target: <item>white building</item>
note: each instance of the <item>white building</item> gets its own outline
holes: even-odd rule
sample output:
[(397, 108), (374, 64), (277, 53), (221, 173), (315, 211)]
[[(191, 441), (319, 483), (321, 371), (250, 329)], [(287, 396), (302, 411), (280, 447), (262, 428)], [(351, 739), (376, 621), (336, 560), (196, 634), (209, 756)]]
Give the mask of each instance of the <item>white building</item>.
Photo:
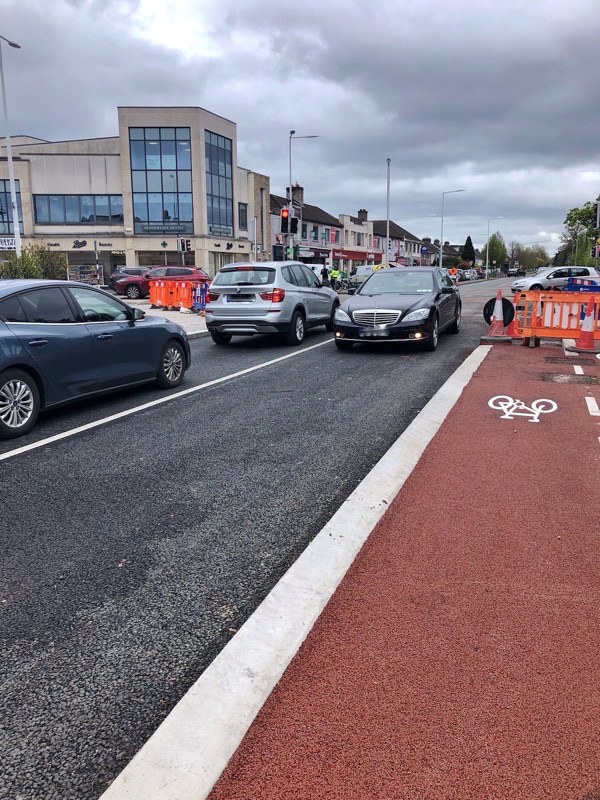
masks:
[[(390, 264), (394, 264), (411, 266), (421, 264), (423, 242), (419, 238), (391, 220), (389, 231), (390, 235), (389, 258)], [(374, 247), (379, 248), (385, 252), (387, 228), (387, 220), (375, 220), (373, 223)]]
[(339, 215), (339, 220), (343, 227), (343, 239), (341, 248), (334, 248), (332, 252), (333, 264), (344, 271), (351, 270), (354, 265), (370, 263), (372, 264), (383, 263), (383, 249), (374, 246), (373, 235), (373, 223), (368, 220), (368, 212), (364, 209), (359, 209), (357, 218), (346, 214)]
[[(256, 216), (257, 249), (264, 259), (270, 258), (269, 178), (237, 166), (237, 124), (201, 108), (147, 108), (127, 107), (118, 109), (118, 135), (114, 137), (52, 142), (25, 136), (11, 137), (23, 246), (38, 241), (67, 254), (71, 266), (100, 264), (105, 277), (118, 265), (194, 264), (213, 274), (225, 263), (252, 258), (250, 236)], [(12, 227), (5, 141), (0, 139), (0, 236), (11, 236)], [(180, 252), (181, 239), (187, 252)]]

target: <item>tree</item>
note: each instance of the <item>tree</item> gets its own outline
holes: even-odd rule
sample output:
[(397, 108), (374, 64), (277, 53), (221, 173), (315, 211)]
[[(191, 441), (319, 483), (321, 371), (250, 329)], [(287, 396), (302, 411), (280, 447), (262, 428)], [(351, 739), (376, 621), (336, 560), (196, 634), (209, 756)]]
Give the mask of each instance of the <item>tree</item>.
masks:
[(578, 236), (583, 230), (592, 231), (596, 225), (596, 203), (589, 201), (579, 208), (577, 207), (571, 209), (567, 214), (564, 222), (566, 229), (566, 238), (572, 239)]
[(591, 257), (590, 253), (598, 234), (596, 227), (597, 218), (596, 203), (588, 200), (582, 207), (575, 207), (569, 210), (564, 220), (565, 228), (561, 238), (563, 243), (554, 257), (555, 266), (571, 265), (592, 266), (597, 262)]
[(43, 278), (57, 280), (68, 278), (68, 261), (65, 253), (51, 251), (47, 245), (39, 243), (34, 243), (23, 248), (20, 258), (14, 253), (10, 254), (8, 260), (0, 264), (0, 278), (19, 279), (38, 279)]
[(471, 237), (468, 236), (463, 247), (461, 251), (461, 259), (464, 261), (469, 262), (473, 264), (475, 260), (475, 252)]
[[(497, 268), (502, 264), (508, 261), (508, 252), (503, 237), (499, 232), (495, 232), (490, 236), (489, 243), (489, 265), (492, 266), (495, 260)], [(485, 265), (486, 262), (486, 256), (488, 248), (487, 243), (482, 252), (482, 258)]]

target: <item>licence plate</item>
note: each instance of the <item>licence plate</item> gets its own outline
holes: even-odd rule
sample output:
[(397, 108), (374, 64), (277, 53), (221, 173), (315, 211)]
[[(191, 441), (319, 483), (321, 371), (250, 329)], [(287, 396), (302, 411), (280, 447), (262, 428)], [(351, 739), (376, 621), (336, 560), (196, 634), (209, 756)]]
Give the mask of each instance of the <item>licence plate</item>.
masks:
[(231, 303), (232, 302), (251, 302), (253, 299), (253, 295), (249, 294), (236, 294), (234, 295), (227, 295), (227, 302)]
[(368, 329), (359, 331), (359, 336), (366, 338), (381, 338), (390, 336), (390, 331), (385, 329)]

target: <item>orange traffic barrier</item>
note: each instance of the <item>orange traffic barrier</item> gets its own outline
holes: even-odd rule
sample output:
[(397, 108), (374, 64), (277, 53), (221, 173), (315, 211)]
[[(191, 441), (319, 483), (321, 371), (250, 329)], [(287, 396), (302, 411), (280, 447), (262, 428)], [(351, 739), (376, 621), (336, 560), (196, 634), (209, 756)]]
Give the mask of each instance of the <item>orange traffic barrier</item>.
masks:
[[(543, 292), (538, 291), (517, 293), (515, 297), (518, 325), (521, 335), (527, 338), (574, 338), (579, 335), (583, 322), (587, 316), (588, 296), (579, 292)], [(589, 331), (594, 340), (600, 340), (600, 320), (597, 310), (591, 317), (591, 327)]]
[(596, 302), (596, 297), (592, 295), (587, 303), (584, 320), (580, 330), (579, 336), (573, 348), (566, 348), (569, 350), (573, 350), (577, 352), (600, 352), (595, 343), (595, 333), (599, 334), (597, 338), (600, 339), (600, 329), (597, 325), (599, 315), (597, 311), (598, 306)]

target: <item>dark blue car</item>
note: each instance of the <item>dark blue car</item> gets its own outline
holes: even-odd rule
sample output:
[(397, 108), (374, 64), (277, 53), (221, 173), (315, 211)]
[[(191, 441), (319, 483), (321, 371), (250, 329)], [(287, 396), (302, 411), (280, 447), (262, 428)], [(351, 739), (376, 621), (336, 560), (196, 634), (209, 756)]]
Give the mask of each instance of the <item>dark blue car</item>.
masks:
[(25, 434), (33, 427), (40, 411), (83, 398), (153, 381), (163, 388), (173, 388), (180, 384), (191, 361), (189, 344), (185, 331), (178, 325), (159, 317), (145, 315), (99, 289), (73, 282), (36, 280), (0, 280), (0, 437), (12, 438)]

